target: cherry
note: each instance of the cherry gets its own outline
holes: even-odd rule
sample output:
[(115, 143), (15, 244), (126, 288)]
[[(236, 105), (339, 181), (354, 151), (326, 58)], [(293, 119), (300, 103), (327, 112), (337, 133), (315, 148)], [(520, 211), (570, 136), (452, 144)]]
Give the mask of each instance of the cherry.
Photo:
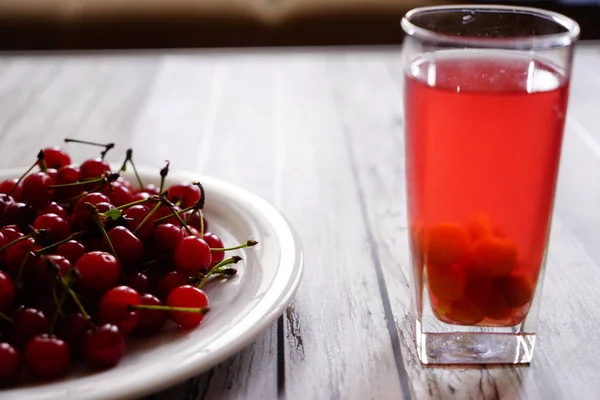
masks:
[(55, 169), (51, 168), (47, 168), (47, 169), (45, 172), (51, 179), (53, 183), (54, 184), (55, 184), (58, 171)]
[(70, 349), (67, 343), (55, 336), (45, 334), (36, 336), (28, 342), (25, 351), (25, 359), (27, 367), (34, 377), (45, 380), (55, 379), (65, 375), (68, 371), (70, 363)]
[(196, 186), (188, 183), (184, 183), (171, 186), (168, 190), (168, 199), (180, 207), (185, 208), (193, 206), (201, 198), (201, 194), (200, 189)]
[[(172, 211), (167, 207), (160, 207), (153, 216), (154, 220), (161, 220), (156, 222), (159, 224), (165, 224), (169, 223), (175, 225), (179, 225), (180, 223), (178, 219), (174, 216)], [(174, 207), (175, 211), (178, 212), (180, 211), (180, 207)]]
[(45, 214), (40, 216), (35, 220), (33, 225), (35, 229), (42, 230), (47, 230), (49, 234), (52, 241), (57, 242), (66, 239), (71, 233), (69, 224), (66, 220), (59, 216), (55, 214), (51, 213), (52, 214)]
[(158, 281), (156, 288), (156, 294), (161, 298), (165, 299), (171, 291), (177, 287), (187, 284), (189, 279), (188, 276), (176, 271), (170, 271), (163, 275)]
[(148, 293), (150, 289), (150, 280), (146, 274), (138, 272), (129, 277), (127, 286), (128, 286), (135, 290), (139, 293)]
[(90, 215), (85, 205), (87, 203), (89, 203), (96, 206), (100, 203), (106, 203), (110, 204), (109, 198), (103, 194), (97, 192), (93, 192), (85, 195), (80, 198), (77, 202), (74, 208), (73, 212), (71, 216), (71, 225), (74, 230), (83, 228), (86, 224), (86, 221), (90, 221)]
[[(200, 218), (197, 212), (190, 212), (185, 214), (185, 218), (184, 219), (189, 226), (194, 228), (197, 230), (201, 229), (200, 228)], [(209, 229), (208, 222), (204, 216), (202, 217), (203, 221), (203, 228), (206, 233)]]
[[(215, 234), (210, 232), (206, 232), (203, 236), (203, 240), (212, 248), (224, 248), (222, 240)], [(213, 265), (220, 262), (224, 259), (225, 253), (224, 251), (217, 251), (211, 250), (211, 261)]]
[(140, 239), (138, 238), (126, 228), (122, 226), (116, 226), (108, 232), (108, 237), (110, 240), (116, 253), (118, 259), (123, 266), (135, 266), (141, 262), (144, 254), (144, 246)]
[[(169, 294), (166, 302), (168, 307), (179, 307), (205, 309), (209, 306), (209, 301), (207, 295), (202, 290), (190, 285), (184, 285), (173, 289)], [(169, 311), (169, 314), (173, 322), (184, 328), (189, 329), (196, 327), (200, 324), (204, 317), (204, 313), (173, 311)]]
[(47, 214), (55, 214), (62, 218), (66, 220), (68, 218), (68, 214), (66, 210), (61, 206), (55, 202), (52, 202), (47, 205), (43, 207), (38, 210), (38, 216), (44, 215)]
[(81, 242), (74, 240), (70, 240), (58, 246), (56, 250), (56, 254), (64, 257), (69, 260), (72, 265), (75, 265), (81, 256), (86, 253), (86, 248)]
[(100, 158), (93, 158), (95, 159), (90, 159), (83, 162), (80, 167), (81, 174), (84, 179), (90, 178), (94, 178), (99, 177), (106, 173), (111, 171), (110, 166), (106, 161)]
[(0, 229), (0, 234), (1, 232), (4, 237), (5, 243), (6, 244), (10, 243), (17, 239), (23, 235), (20, 231), (18, 226), (14, 225), (10, 225), (4, 227)]
[(0, 193), (0, 218), (6, 208), (10, 203), (14, 202), (14, 200), (10, 195), (2, 193)]
[[(67, 272), (72, 268), (72, 264), (66, 258), (59, 255), (47, 255), (38, 259), (34, 267), (28, 274), (28, 281), (31, 285), (41, 292), (50, 293), (52, 289), (56, 273), (63, 277), (66, 276)], [(51, 261), (53, 265), (57, 267), (58, 271), (51, 272), (48, 268), (48, 261)]]
[(34, 337), (47, 331), (49, 327), (49, 322), (43, 313), (37, 309), (29, 308), (23, 308), (16, 311), (13, 317), (12, 332), (12, 338), (15, 344), (19, 346), (23, 346)]
[(153, 241), (155, 247), (159, 252), (167, 254), (173, 254), (177, 246), (181, 240), (185, 236), (181, 228), (181, 227), (170, 224), (161, 224), (156, 227), (155, 230)]
[[(57, 169), (58, 170), (63, 167), (71, 163), (70, 157), (66, 151), (61, 148), (57, 146), (52, 146), (43, 149), (44, 157), (44, 161), (47, 168)], [(37, 164), (41, 166), (41, 162)]]
[(115, 325), (106, 324), (98, 328), (88, 331), (83, 339), (82, 348), (83, 355), (87, 363), (91, 366), (97, 368), (109, 368), (117, 365), (124, 354), (126, 349), (126, 345), (124, 336)]
[[(36, 241), (30, 237), (12, 245), (5, 250), (4, 257), (6, 265), (6, 270), (14, 276), (16, 277), (21, 269), (28, 270), (36, 261), (36, 256), (31, 251), (34, 247)], [(28, 260), (25, 260), (26, 256)]]
[(106, 291), (100, 300), (98, 316), (100, 324), (112, 324), (118, 327), (120, 332), (125, 336), (134, 330), (137, 325), (139, 320), (139, 311), (129, 307), (141, 304), (141, 299), (139, 294), (132, 288), (125, 286), (119, 286)]
[(150, 194), (146, 192), (139, 192), (132, 195), (132, 201), (136, 201), (143, 200), (147, 199), (151, 197), (151, 194)]
[(22, 229), (26, 229), (32, 224), (36, 217), (36, 213), (34, 209), (30, 206), (24, 203), (20, 202), (14, 202), (7, 205), (7, 206), (2, 214), (2, 223), (5, 225), (18, 225)]
[[(82, 178), (82, 175), (79, 166), (75, 165), (67, 165), (58, 170), (55, 180), (56, 185), (62, 185), (76, 183)], [(54, 188), (54, 199), (58, 201), (65, 201), (74, 198), (82, 193), (85, 188), (83, 185), (76, 185), (72, 186)]]
[(35, 208), (39, 208), (49, 203), (52, 197), (53, 190), (47, 188), (54, 183), (51, 177), (47, 174), (43, 172), (37, 172), (26, 177), (23, 181), (23, 188), (21, 196), (22, 201)]
[(19, 352), (13, 347), (8, 343), (0, 342), (0, 385), (5, 384), (10, 384), (14, 382), (18, 377), (20, 371), (21, 361), (21, 356)]
[(516, 265), (518, 260), (518, 250), (515, 243), (508, 239), (488, 235), (476, 241), (473, 246), (472, 251), (472, 257), (478, 266), (479, 272), (489, 277), (498, 278), (507, 276)]
[(460, 225), (449, 223), (441, 223), (431, 227), (427, 232), (425, 238), (425, 250), (426, 262), (441, 267), (452, 265), (461, 261), (467, 256), (470, 250), (470, 237), (468, 231)]
[(141, 193), (146, 193), (150, 195), (159, 195), (159, 188), (155, 185), (151, 184), (147, 184), (149, 185), (146, 185), (142, 188), (137, 189), (135, 192), (136, 194)]
[[(22, 181), (17, 184), (18, 180), (16, 177), (12, 179), (8, 179), (0, 183), (0, 193), (6, 194), (10, 194), (10, 195), (15, 201), (19, 201), (21, 199), (22, 189)], [(16, 188), (15, 186), (16, 183)]]
[[(165, 310), (142, 309), (137, 310), (139, 311), (139, 321), (135, 331), (136, 334), (143, 335), (152, 335), (157, 333), (162, 330), (168, 319), (169, 313)], [(141, 295), (141, 305), (158, 306), (163, 306), (163, 303), (156, 297), (150, 294)]]
[(4, 272), (0, 270), (0, 312), (7, 310), (12, 304), (14, 300), (15, 296), (15, 289), (14, 284), (11, 278)]
[(120, 266), (116, 258), (111, 254), (100, 251), (95, 251), (87, 253), (80, 257), (76, 264), (76, 268), (79, 272), (79, 277), (76, 284), (83, 290), (88, 290), (96, 294), (101, 294), (117, 284), (119, 280), (121, 272)]
[(120, 206), (132, 202), (133, 195), (131, 190), (127, 186), (118, 180), (107, 185), (103, 188), (102, 193), (109, 197), (111, 203), (116, 206)]
[(150, 219), (143, 224), (141, 228), (137, 229), (140, 224), (148, 214), (150, 210), (146, 206), (142, 205), (136, 205), (128, 208), (123, 212), (123, 217), (128, 220), (128, 225), (132, 232), (137, 230), (138, 231), (134, 234), (142, 240), (146, 240), (150, 238), (154, 231), (153, 223), (154, 215), (150, 217)]
[(59, 332), (58, 336), (69, 343), (74, 350), (78, 350), (82, 342), (84, 337), (90, 326), (90, 321), (84, 317), (81, 313), (75, 313), (67, 316), (67, 323), (59, 326)]
[(211, 257), (210, 246), (203, 239), (193, 236), (187, 236), (180, 241), (175, 251), (174, 256), (175, 263), (177, 270), (189, 276), (196, 275), (202, 268), (211, 266)]
[(121, 184), (125, 186), (132, 194), (136, 193), (136, 191), (131, 183), (126, 179), (120, 176), (116, 179), (115, 183)]

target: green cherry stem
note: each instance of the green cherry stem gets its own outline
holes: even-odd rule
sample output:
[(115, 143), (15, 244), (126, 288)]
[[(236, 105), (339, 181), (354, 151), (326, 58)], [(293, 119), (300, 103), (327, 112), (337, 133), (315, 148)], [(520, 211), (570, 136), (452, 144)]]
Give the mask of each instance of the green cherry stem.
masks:
[(133, 231), (134, 236), (141, 228), (152, 216), (162, 205), (162, 202), (159, 201), (150, 211)]
[(57, 309), (53, 316), (49, 330), (49, 334), (53, 334), (57, 323), (59, 315), (62, 315), (63, 319), (65, 317), (62, 308), (66, 299), (69, 294), (68, 291), (73, 284), (71, 280), (65, 280), (67, 285), (66, 290), (64, 290), (62, 294), (60, 299), (56, 299), (56, 292), (54, 287), (53, 292), (54, 297), (55, 295), (55, 301), (57, 301)]
[(168, 160), (166, 160), (166, 165), (160, 171), (160, 175), (161, 179), (160, 184), (159, 193), (162, 193), (164, 188), (165, 183), (165, 179), (167, 176), (169, 171), (170, 161)]
[(1, 247), (0, 248), (0, 252), (4, 251), (6, 249), (11, 246), (20, 242), (26, 240), (34, 235), (34, 232), (31, 232), (27, 234), (18, 238), (7, 244)]
[(211, 275), (221, 268), (227, 265), (235, 264), (242, 260), (242, 258), (238, 256), (232, 256), (232, 257), (225, 259), (213, 266), (211, 270), (205, 275), (197, 286), (198, 289), (202, 289), (202, 288), (208, 280)]
[(254, 240), (248, 240), (247, 242), (234, 247), (224, 248), (210, 248), (211, 251), (230, 251), (245, 248), (254, 246), (258, 244), (258, 242)]
[(7, 195), (11, 195), (16, 188), (27, 175), (37, 166), (39, 162), (44, 160), (45, 156), (44, 151), (40, 150), (37, 155), (37, 161), (23, 174), (22, 174), (11, 188)]
[(166, 195), (162, 195), (161, 200), (162, 204), (169, 208), (169, 209), (173, 215), (177, 218), (180, 223), (186, 230), (190, 236), (194, 236), (194, 234), (191, 230), (189, 226), (181, 217), (175, 208), (175, 206), (168, 200)]
[[(172, 218), (172, 215), (167, 215), (165, 216), (164, 216), (155, 220), (154, 223), (156, 225), (161, 222), (170, 218)], [(189, 206), (191, 207), (188, 207), (179, 211), (178, 213), (180, 216), (189, 211), (193, 210), (194, 208), (194, 206)]]
[[(65, 316), (61, 308), (63, 303), (58, 299), (58, 296), (56, 290), (56, 284), (55, 284), (52, 290), (52, 296), (55, 303), (57, 307), (57, 312), (59, 312), (64, 320)], [(67, 291), (63, 292), (63, 296), (66, 296), (67, 292), (65, 292)]]
[(4, 313), (0, 312), (0, 319), (2, 319), (12, 324), (13, 322), (14, 324), (14, 320), (6, 315)]
[[(58, 280), (66, 291), (75, 303), (81, 313), (86, 320), (89, 320), (89, 315), (86, 311), (79, 299), (76, 293), (72, 290), (71, 285), (67, 282), (63, 276), (56, 272), (60, 269), (51, 259), (47, 259), (47, 265), (51, 270), (55, 272)], [(67, 273), (73, 275), (71, 276), (76, 276), (76, 270), (72, 267)]]
[(146, 203), (155, 203), (160, 201), (159, 197), (157, 196), (150, 196), (149, 198), (137, 200), (117, 207), (115, 208), (121, 210), (134, 206)]
[(174, 307), (170, 306), (152, 305), (131, 305), (131, 304), (127, 307), (130, 309), (139, 309), (156, 310), (167, 311), (184, 312), (197, 313), (206, 314), (210, 311), (210, 307), (197, 308), (187, 307)]
[(66, 238), (62, 240), (45, 247), (34, 251), (35, 254), (38, 255), (61, 245), (71, 240), (80, 239), (83, 235), (83, 231), (80, 231), (73, 233), (69, 236)]
[(88, 212), (91, 214), (94, 221), (100, 230), (106, 241), (112, 253), (119, 262), (118, 257), (114, 247), (104, 227), (104, 225), (100, 219), (99, 212), (95, 205), (85, 202), (85, 206)]

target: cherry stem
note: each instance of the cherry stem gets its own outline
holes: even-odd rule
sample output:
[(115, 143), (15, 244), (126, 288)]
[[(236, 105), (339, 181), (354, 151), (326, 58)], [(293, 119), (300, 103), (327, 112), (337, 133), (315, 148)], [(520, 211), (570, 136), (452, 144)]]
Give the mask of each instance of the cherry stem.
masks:
[[(172, 218), (172, 215), (166, 215), (155, 220), (154, 223), (156, 225), (161, 222), (170, 218)], [(178, 213), (180, 216), (189, 211), (193, 210), (194, 208), (194, 206), (189, 206), (191, 207), (188, 207), (179, 211)]]
[[(55, 303), (57, 307), (57, 312), (61, 312), (60, 313), (64, 320), (65, 316), (63, 312), (62, 312), (60, 300), (58, 298), (56, 291), (56, 284), (55, 284), (52, 290), (52, 296)], [(66, 294), (66, 292), (64, 292), (63, 295), (64, 297)]]
[(206, 314), (210, 311), (210, 307), (197, 308), (185, 307), (176, 307), (160, 305), (131, 305), (127, 305), (129, 309), (144, 309), (153, 310), (168, 311), (185, 312)]
[(122, 172), (126, 171), (126, 166), (128, 162), (130, 163), (134, 172), (135, 176), (140, 188), (143, 188), (144, 186), (136, 168), (132, 157), (133, 151), (131, 148), (126, 151), (126, 157), (120, 169), (121, 173)]
[(14, 324), (14, 320), (6, 315), (4, 313), (0, 312), (0, 319), (2, 319), (12, 324), (13, 322)]
[(116, 209), (122, 210), (133, 206), (151, 202), (151, 203), (155, 203), (160, 201), (159, 197), (157, 196), (150, 196), (150, 197), (143, 199), (138, 200), (116, 207)]
[(232, 257), (225, 259), (218, 263), (214, 266), (212, 268), (203, 278), (197, 286), (198, 289), (202, 289), (202, 288), (208, 280), (211, 275), (224, 266), (228, 265), (235, 264), (242, 260), (242, 258), (238, 256), (232, 256)]
[(132, 233), (135, 235), (141, 228), (152, 216), (162, 205), (162, 203), (158, 202), (150, 211), (144, 218), (140, 223), (134, 230)]
[(175, 208), (175, 206), (168, 200), (166, 195), (162, 194), (164, 195), (161, 195), (161, 201), (164, 205), (168, 207), (172, 214), (177, 218), (180, 223), (186, 230), (190, 236), (195, 236), (193, 232), (188, 225), (181, 217)]
[(115, 147), (114, 143), (103, 144), (95, 142), (88, 141), (76, 139), (66, 138), (65, 137), (64, 142), (68, 143), (71, 142), (75, 143), (84, 144), (100, 147), (104, 147), (106, 149), (105, 150), (101, 152), (101, 158), (104, 159), (106, 155), (109, 151)]
[(24, 268), (31, 254), (31, 245), (28, 249), (28, 250), (23, 259), (19, 268), (16, 280), (16, 284), (17, 286), (20, 284)]
[(35, 232), (31, 232), (27, 234), (18, 238), (7, 244), (1, 247), (0, 248), (0, 252), (4, 251), (6, 249), (11, 246), (20, 242), (26, 240), (31, 237), (35, 234)]
[[(44, 154), (42, 149), (39, 154), (38, 152), (38, 158), (42, 172), (47, 173), (47, 165), (45, 159), (45, 152)], [(44, 155), (41, 157), (40, 158), (40, 153)]]
[(211, 251), (228, 251), (240, 249), (254, 246), (259, 243), (258, 242), (254, 240), (248, 240), (247, 242), (234, 247), (224, 248), (210, 248)]
[(34, 251), (35, 254), (38, 255), (44, 252), (52, 249), (71, 240), (78, 239), (82, 237), (83, 235), (83, 231), (80, 231), (73, 233), (69, 236), (66, 238), (62, 240), (45, 247)]
[(164, 188), (165, 180), (166, 176), (167, 176), (169, 171), (170, 161), (168, 160), (166, 160), (166, 165), (160, 171), (160, 176), (161, 178), (159, 192), (162, 192)]
[(52, 335), (54, 332), (56, 325), (58, 321), (58, 315), (62, 315), (64, 319), (64, 313), (62, 312), (62, 308), (66, 299), (68, 295), (68, 290), (70, 289), (73, 282), (70, 280), (66, 280), (67, 285), (66, 290), (64, 290), (60, 299), (56, 299), (56, 292), (53, 288), (53, 294), (55, 297), (55, 301), (57, 301), (57, 309), (53, 317), (49, 330), (49, 334)]
[(199, 219), (200, 229), (200, 236), (203, 237), (205, 232), (203, 231), (205, 230), (204, 223), (203, 213), (201, 209), (197, 209), (196, 211), (197, 211)]
[[(85, 206), (87, 210), (91, 214), (94, 221), (100, 230), (106, 241), (112, 253), (119, 262), (118, 257), (114, 247), (104, 227), (104, 225), (100, 219), (99, 212), (95, 205), (87, 202), (86, 201)], [(124, 274), (123, 270), (121, 269), (122, 273)]]
[(23, 174), (18, 179), (7, 194), (7, 195), (11, 195), (12, 193), (23, 179), (32, 171), (39, 162), (44, 160), (45, 156), (44, 152), (41, 149), (37, 156), (37, 161)]
[[(89, 315), (81, 303), (76, 293), (72, 290), (71, 286), (65, 279), (65, 278), (58, 273), (59, 269), (55, 262), (49, 259), (46, 259), (47, 265), (53, 272), (54, 270), (55, 275), (63, 287), (73, 300), (81, 313), (86, 320), (89, 320)], [(73, 267), (68, 272), (68, 274), (72, 274), (72, 276), (76, 276), (77, 272)]]
[(203, 209), (205, 202), (205, 191), (203, 185), (199, 182), (192, 182), (192, 184), (198, 187), (200, 191), (200, 197), (198, 201), (196, 203), (194, 207), (199, 210)]
[(103, 177), (99, 177), (87, 180), (82, 180), (75, 182), (63, 184), (49, 185), (48, 188), (59, 188), (72, 187), (84, 185), (91, 183), (102, 182), (105, 178)]

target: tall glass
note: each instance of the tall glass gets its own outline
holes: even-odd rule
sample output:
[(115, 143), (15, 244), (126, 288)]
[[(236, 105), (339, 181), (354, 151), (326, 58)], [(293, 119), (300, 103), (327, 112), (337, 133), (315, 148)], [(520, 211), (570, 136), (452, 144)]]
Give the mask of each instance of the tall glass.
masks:
[(406, 35), (403, 51), (407, 191), (411, 254), (414, 322), (419, 357), (424, 364), (506, 363), (529, 363), (533, 356), (538, 312), (567, 105), (574, 43), (580, 34), (576, 21), (552, 12), (522, 7), (456, 5), (418, 8), (407, 13), (401, 22)]

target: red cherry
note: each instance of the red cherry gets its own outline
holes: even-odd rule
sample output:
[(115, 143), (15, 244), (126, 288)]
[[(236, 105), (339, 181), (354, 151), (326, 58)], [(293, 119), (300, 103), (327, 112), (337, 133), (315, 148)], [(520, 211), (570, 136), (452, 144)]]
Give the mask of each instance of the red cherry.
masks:
[(54, 284), (55, 274), (49, 270), (47, 264), (50, 260), (58, 269), (57, 273), (61, 275), (59, 276), (65, 277), (68, 271), (72, 268), (72, 264), (66, 258), (59, 255), (46, 255), (38, 259), (35, 265), (27, 274), (27, 282), (38, 291), (45, 293), (51, 293)]
[[(123, 217), (128, 220), (128, 226), (132, 232), (137, 229), (140, 224), (148, 214), (149, 210), (146, 206), (142, 205), (136, 205), (126, 209), (123, 213)], [(154, 214), (149, 220), (145, 222), (140, 229), (136, 232), (136, 236), (142, 240), (146, 240), (150, 238), (154, 231), (153, 223), (155, 216)]]
[(158, 186), (152, 184), (148, 184), (142, 188), (136, 190), (135, 192), (136, 194), (141, 193), (146, 193), (149, 195), (159, 195), (159, 187), (156, 187)]
[[(139, 309), (139, 321), (135, 331), (136, 334), (143, 335), (152, 335), (157, 333), (162, 330), (168, 319), (169, 313), (163, 310), (157, 310)], [(159, 306), (163, 306), (163, 303), (156, 297), (150, 294), (146, 294), (141, 297), (141, 305)]]
[(17, 276), (22, 267), (23, 271), (29, 270), (37, 261), (37, 257), (30, 251), (34, 248), (35, 242), (34, 238), (29, 238), (14, 244), (6, 249), (4, 252), (4, 257), (6, 265), (6, 269), (12, 276)]
[(132, 288), (125, 286), (119, 286), (106, 291), (100, 300), (99, 309), (99, 322), (102, 324), (112, 324), (118, 327), (120, 332), (125, 336), (134, 330), (137, 325), (139, 320), (139, 311), (136, 309), (130, 309), (129, 305), (141, 305), (141, 300), (140, 295)]
[(36, 378), (45, 380), (56, 379), (67, 374), (70, 363), (70, 349), (67, 343), (55, 336), (44, 334), (36, 336), (28, 342), (25, 351), (25, 359), (28, 370)]
[(187, 284), (189, 279), (188, 276), (176, 271), (171, 271), (162, 276), (158, 281), (156, 289), (156, 294), (161, 298), (165, 299), (171, 291), (177, 287)]
[(47, 331), (49, 327), (49, 323), (46, 317), (41, 311), (31, 308), (23, 308), (16, 311), (13, 318), (14, 323), (12, 325), (12, 336), (14, 343), (19, 346), (23, 346), (34, 337)]
[(87, 332), (83, 340), (82, 351), (85, 361), (91, 366), (97, 368), (109, 368), (117, 365), (125, 353), (126, 347), (125, 339), (123, 335), (115, 325), (107, 324)]
[(100, 251), (94, 251), (85, 254), (79, 258), (76, 264), (76, 268), (79, 272), (79, 277), (76, 284), (83, 290), (88, 290), (96, 294), (101, 294), (117, 284), (119, 280), (121, 272), (120, 266), (116, 258), (112, 255), (108, 253)]
[(138, 238), (126, 228), (122, 226), (116, 226), (108, 232), (108, 236), (115, 250), (118, 259), (121, 263), (123, 267), (133, 267), (138, 265), (142, 260), (144, 253), (144, 246), (140, 239)]
[[(197, 212), (187, 212), (184, 219), (189, 226), (194, 228), (198, 230), (200, 229), (200, 219)], [(203, 224), (204, 230), (205, 232), (209, 231), (209, 227), (208, 222), (204, 216), (203, 217)]]
[(57, 183), (56, 182), (56, 179), (58, 171), (56, 169), (50, 168), (46, 168), (48, 169), (44, 172), (52, 179), (53, 184)]
[(15, 289), (14, 284), (11, 278), (4, 272), (0, 270), (0, 312), (2, 312), (9, 308), (12, 304), (14, 300), (15, 294)]
[(22, 189), (22, 181), (13, 189), (14, 186), (18, 181), (17, 177), (12, 179), (8, 179), (0, 183), (0, 193), (6, 194), (10, 193), (11, 197), (16, 201), (18, 201), (21, 199)]
[(121, 184), (125, 186), (132, 194), (136, 192), (132, 184), (126, 179), (120, 176), (120, 177), (117, 178), (115, 182), (119, 184)]
[(152, 196), (149, 193), (145, 192), (139, 192), (132, 195), (132, 202), (147, 199)]
[(24, 203), (20, 202), (14, 202), (8, 204), (2, 214), (2, 225), (18, 225), (22, 229), (26, 231), (35, 219), (37, 215), (34, 209), (30, 206)]
[[(162, 219), (162, 220), (157, 223), (159, 224), (166, 224), (168, 223), (179, 226), (180, 224), (179, 220), (174, 216), (172, 211), (167, 207), (160, 207), (153, 215), (154, 220), (160, 219), (166, 217), (170, 217), (168, 218)], [(180, 207), (174, 207), (175, 211), (178, 212), (180, 211)]]
[(37, 172), (26, 177), (23, 181), (23, 188), (21, 196), (22, 201), (35, 208), (39, 208), (46, 205), (50, 202), (53, 193), (49, 186), (54, 184), (52, 179), (48, 174), (41, 172)]
[(81, 313), (75, 313), (68, 316), (68, 320), (66, 324), (60, 325), (59, 326), (61, 330), (58, 336), (69, 343), (76, 352), (80, 347), (84, 337), (90, 326), (90, 321), (84, 317)]
[[(223, 242), (221, 240), (216, 234), (210, 232), (206, 232), (203, 237), (203, 238), (208, 244), (211, 248), (224, 248)], [(220, 262), (224, 259), (225, 253), (224, 251), (211, 251), (211, 261), (213, 265)]]
[(83, 178), (94, 178), (99, 177), (108, 172), (110, 172), (110, 165), (106, 161), (99, 158), (95, 158), (87, 160), (81, 164), (80, 169)]
[(0, 193), (0, 220), (4, 211), (9, 204), (14, 202), (14, 199), (9, 195), (2, 193)]
[(19, 229), (17, 225), (12, 225), (10, 226), (6, 226), (1, 229), (0, 228), (0, 233), (2, 233), (4, 237), (6, 244), (10, 243), (22, 236), (23, 236)]
[(138, 272), (129, 277), (128, 282), (128, 286), (135, 290), (139, 293), (143, 294), (144, 293), (148, 293), (150, 289), (150, 280), (146, 274)]
[[(57, 146), (52, 146), (46, 148), (42, 150), (44, 154), (44, 161), (47, 168), (59, 169), (71, 163), (70, 157), (66, 151), (61, 148)], [(37, 164), (41, 166), (41, 162)]]
[[(68, 165), (59, 169), (54, 182), (58, 185), (71, 184), (79, 181), (82, 177), (82, 175), (79, 166), (75, 165)], [(55, 188), (54, 195), (54, 199), (58, 201), (63, 201), (74, 198), (84, 191), (84, 185), (77, 185), (75, 186)]]
[(66, 220), (68, 218), (68, 214), (66, 210), (55, 202), (52, 202), (47, 205), (43, 207), (38, 210), (38, 216), (44, 215), (47, 214), (55, 214), (62, 218)]
[(193, 206), (200, 199), (201, 195), (200, 189), (197, 186), (187, 183), (180, 184), (171, 186), (168, 190), (168, 199), (182, 208), (185, 208)]
[(3, 384), (9, 384), (13, 383), (18, 378), (20, 370), (21, 362), (21, 356), (19, 352), (8, 343), (0, 342), (0, 386)]
[(156, 227), (153, 240), (155, 248), (160, 252), (166, 254), (173, 254), (177, 246), (181, 240), (184, 236), (183, 232), (181, 227), (170, 224), (161, 224)]
[(109, 197), (111, 203), (118, 207), (119, 206), (132, 202), (133, 195), (131, 190), (125, 185), (121, 182), (115, 181), (105, 187), (102, 191), (102, 193)]
[(84, 245), (80, 242), (75, 240), (70, 240), (58, 246), (56, 250), (56, 254), (64, 257), (68, 259), (72, 265), (75, 265), (81, 256), (86, 253), (86, 249)]
[(106, 203), (110, 204), (110, 201), (107, 196), (97, 192), (93, 192), (85, 195), (80, 198), (77, 202), (73, 210), (71, 217), (71, 225), (75, 231), (84, 228), (86, 224), (86, 221), (91, 221), (90, 214), (85, 205), (87, 202), (96, 206), (100, 203)]
[(33, 225), (35, 229), (42, 230), (47, 230), (49, 234), (52, 241), (57, 242), (66, 239), (71, 233), (70, 227), (68, 222), (61, 217), (55, 214), (45, 214), (40, 216), (35, 220)]
[[(199, 308), (204, 308), (209, 306), (209, 301), (207, 295), (202, 290), (190, 285), (186, 285), (175, 288), (168, 296), (167, 301), (167, 306), (174, 307)], [(169, 315), (174, 322), (183, 328), (190, 329), (199, 325), (204, 318), (204, 314), (200, 313), (173, 311), (169, 311)]]
[(174, 256), (175, 263), (177, 270), (189, 276), (196, 275), (202, 268), (211, 266), (211, 257), (210, 246), (204, 240), (194, 236), (187, 236), (180, 241), (175, 251)]

